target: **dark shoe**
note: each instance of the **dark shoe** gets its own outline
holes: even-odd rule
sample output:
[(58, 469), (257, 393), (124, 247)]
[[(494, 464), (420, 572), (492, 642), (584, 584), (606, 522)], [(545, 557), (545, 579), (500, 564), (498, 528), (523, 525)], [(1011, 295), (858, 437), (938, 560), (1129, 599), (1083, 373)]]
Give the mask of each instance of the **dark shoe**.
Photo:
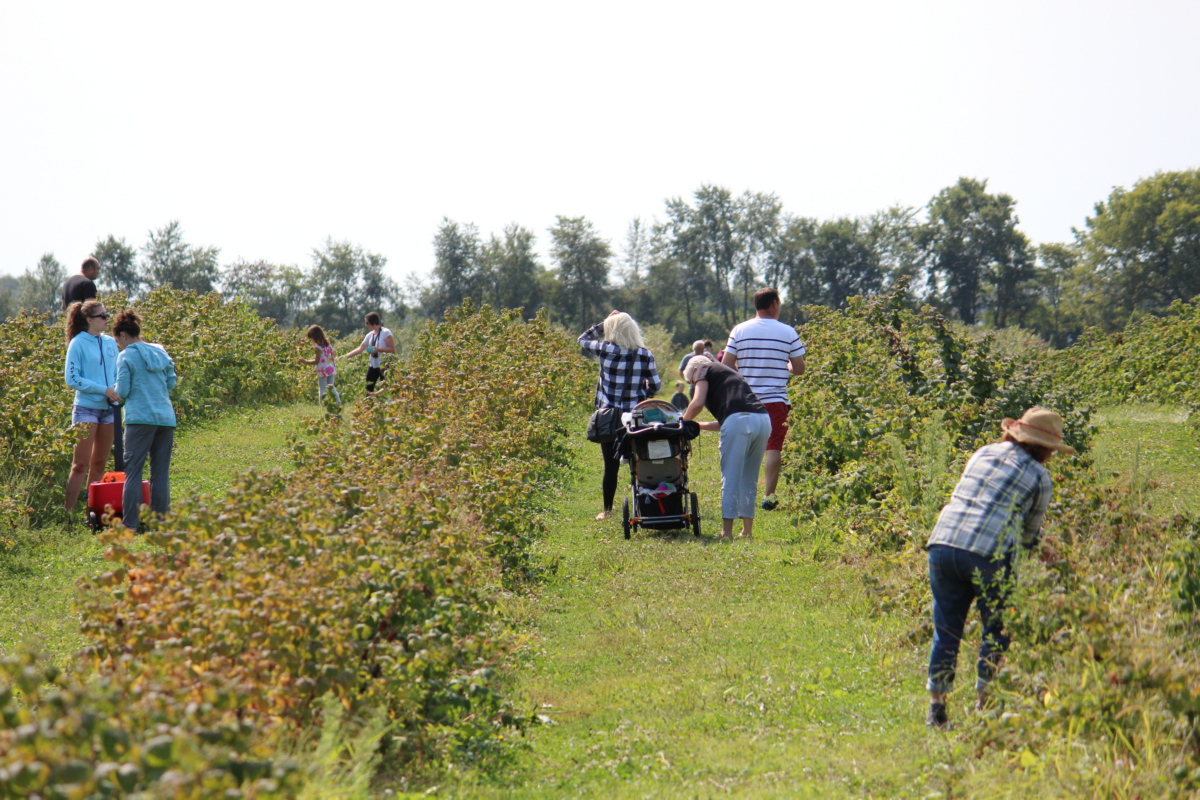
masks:
[(775, 510), (778, 506), (778, 502), (775, 495), (769, 495), (762, 501), (761, 506), (762, 509), (768, 511)]
[(949, 722), (945, 704), (939, 703), (931, 703), (927, 716), (926, 721), (927, 726), (932, 728), (945, 729), (949, 727)]

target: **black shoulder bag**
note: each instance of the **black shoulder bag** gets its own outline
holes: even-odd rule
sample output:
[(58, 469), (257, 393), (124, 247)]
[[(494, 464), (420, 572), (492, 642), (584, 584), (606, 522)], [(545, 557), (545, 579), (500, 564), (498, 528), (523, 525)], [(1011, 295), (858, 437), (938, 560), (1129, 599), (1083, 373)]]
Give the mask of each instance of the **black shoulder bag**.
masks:
[[(620, 408), (603, 407), (595, 410), (589, 421), (586, 435), (589, 441), (602, 444), (613, 442), (622, 426)], [(632, 376), (633, 366), (632, 359), (626, 363), (626, 374), (627, 382)], [(598, 381), (597, 394), (602, 384)]]

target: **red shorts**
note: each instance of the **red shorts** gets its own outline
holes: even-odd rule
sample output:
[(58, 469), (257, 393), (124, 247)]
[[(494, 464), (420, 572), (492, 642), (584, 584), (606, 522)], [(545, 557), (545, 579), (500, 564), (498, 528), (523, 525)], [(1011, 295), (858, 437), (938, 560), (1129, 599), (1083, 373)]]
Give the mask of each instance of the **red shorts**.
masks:
[(766, 451), (780, 451), (789, 428), (787, 423), (790, 406), (783, 402), (772, 402), (763, 404), (768, 412), (771, 422), (772, 430), (766, 446)]

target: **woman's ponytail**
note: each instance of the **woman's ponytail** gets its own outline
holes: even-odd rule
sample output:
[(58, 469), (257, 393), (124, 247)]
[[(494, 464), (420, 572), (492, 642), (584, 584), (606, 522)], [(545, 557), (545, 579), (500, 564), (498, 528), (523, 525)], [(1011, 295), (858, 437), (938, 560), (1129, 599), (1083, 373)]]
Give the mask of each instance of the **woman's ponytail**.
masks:
[(67, 346), (80, 333), (88, 330), (89, 325), (88, 318), (95, 309), (104, 306), (101, 302), (95, 299), (90, 299), (85, 301), (72, 303), (67, 309), (66, 340)]
[(88, 325), (86, 316), (83, 312), (83, 308), (84, 302), (77, 301), (68, 306), (66, 313), (66, 325), (65, 327), (66, 343), (68, 347), (77, 334), (88, 329)]

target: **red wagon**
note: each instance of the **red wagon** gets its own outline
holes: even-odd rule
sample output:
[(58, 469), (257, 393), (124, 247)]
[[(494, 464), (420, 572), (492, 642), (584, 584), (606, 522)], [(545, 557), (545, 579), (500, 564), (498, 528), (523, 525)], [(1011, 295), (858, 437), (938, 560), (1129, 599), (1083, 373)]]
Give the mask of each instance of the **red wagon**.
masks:
[[(101, 481), (89, 484), (87, 498), (87, 522), (93, 531), (97, 531), (104, 527), (106, 516), (109, 524), (121, 518), (123, 514), (122, 497), (125, 484), (124, 473), (106, 473)], [(150, 503), (150, 485), (148, 480), (142, 480), (142, 504)]]

